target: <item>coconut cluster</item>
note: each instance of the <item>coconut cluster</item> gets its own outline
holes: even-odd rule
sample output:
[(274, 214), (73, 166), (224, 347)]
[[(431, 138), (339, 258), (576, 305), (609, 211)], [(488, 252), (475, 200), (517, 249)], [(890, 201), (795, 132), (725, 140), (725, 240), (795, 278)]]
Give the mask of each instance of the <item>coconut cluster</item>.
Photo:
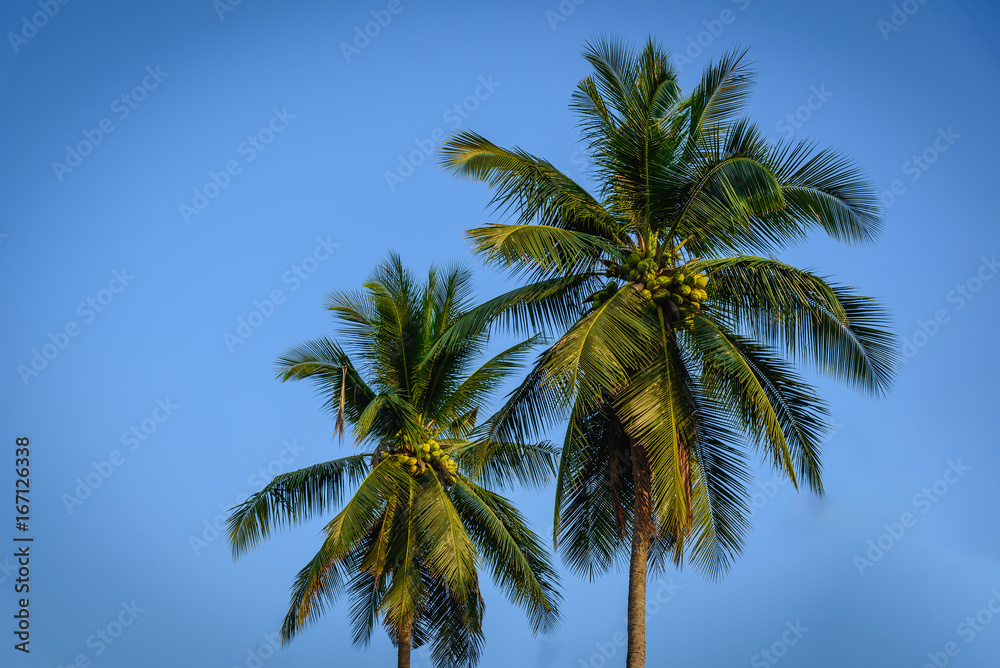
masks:
[[(641, 257), (633, 252), (621, 266), (613, 264), (607, 267), (609, 275), (640, 286), (641, 296), (647, 300), (650, 308), (661, 306), (677, 320), (687, 326), (691, 324), (694, 314), (702, 309), (707, 296), (708, 276), (703, 273), (699, 273), (688, 264), (677, 267), (666, 265), (658, 265), (653, 257)], [(613, 278), (607, 284), (605, 288), (594, 295), (592, 301), (595, 309), (620, 289), (618, 282)], [(671, 264), (677, 260), (676, 255), (670, 253), (666, 259)]]
[(422, 474), (430, 466), (434, 466), (453, 477), (457, 472), (457, 462), (443, 451), (437, 441), (430, 438), (428, 441), (409, 448), (393, 452), (389, 456), (409, 468), (410, 473), (414, 475)]

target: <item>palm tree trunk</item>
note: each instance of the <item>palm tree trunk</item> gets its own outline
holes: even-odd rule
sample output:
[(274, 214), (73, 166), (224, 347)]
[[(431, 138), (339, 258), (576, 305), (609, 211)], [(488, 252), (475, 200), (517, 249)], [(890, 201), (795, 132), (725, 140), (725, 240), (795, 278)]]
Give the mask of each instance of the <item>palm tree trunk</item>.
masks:
[(398, 632), (398, 668), (410, 668), (412, 619), (407, 619), (402, 624)]
[(647, 576), (647, 564), (651, 530), (650, 511), (650, 484), (649, 471), (642, 446), (632, 441), (633, 461), (633, 473), (635, 484), (635, 507), (633, 527), (631, 559), (629, 573), (626, 668), (645, 668), (645, 611)]

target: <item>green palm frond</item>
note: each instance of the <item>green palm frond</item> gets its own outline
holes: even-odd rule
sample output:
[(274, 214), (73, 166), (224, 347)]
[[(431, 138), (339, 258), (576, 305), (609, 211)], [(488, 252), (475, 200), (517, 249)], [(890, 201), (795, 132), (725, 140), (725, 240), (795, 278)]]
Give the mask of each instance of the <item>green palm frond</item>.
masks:
[(564, 562), (573, 570), (591, 580), (621, 565), (629, 546), (627, 530), (631, 523), (634, 492), (629, 441), (611, 405), (604, 403), (588, 411), (579, 402), (570, 418), (561, 455), (555, 502), (554, 541), (561, 551)]
[(549, 482), (555, 474), (559, 450), (552, 443), (545, 441), (537, 443), (511, 442), (496, 441), (488, 439), (472, 441), (455, 451), (453, 456), (459, 464), (464, 474), (479, 484), (492, 489), (498, 489), (511, 486), (515, 483), (530, 488), (541, 488)]
[(726, 52), (718, 61), (713, 61), (706, 67), (701, 81), (683, 105), (688, 117), (688, 134), (687, 152), (689, 157), (699, 149), (701, 140), (718, 128), (737, 118), (746, 106), (754, 81), (754, 76), (746, 59), (747, 50), (737, 51)]
[(642, 302), (637, 289), (627, 285), (580, 319), (546, 352), (545, 383), (571, 387), (587, 402), (598, 403), (608, 388), (616, 388), (626, 384), (630, 368), (634, 368), (649, 353), (655, 332), (651, 331), (648, 320), (641, 309)]
[(789, 479), (794, 483), (803, 478), (814, 493), (822, 494), (820, 446), (828, 429), (829, 413), (813, 388), (790, 366), (768, 349), (752, 341), (724, 331), (712, 322), (701, 321), (692, 334), (699, 339), (704, 369), (701, 381), (709, 388), (719, 384), (719, 396), (728, 398), (726, 405), (741, 413), (743, 419), (762, 409), (767, 415), (757, 417), (757, 424), (766, 424), (766, 431), (757, 432), (747, 426), (745, 433), (771, 438), (772, 418), (780, 430), (783, 446), (771, 441), (771, 458), (777, 468), (787, 473), (788, 457), (794, 472)]
[(482, 557), (490, 567), (494, 581), (513, 603), (524, 609), (532, 629), (535, 633), (549, 633), (555, 629), (559, 621), (558, 605), (561, 599), (558, 589), (558, 576), (539, 538), (528, 526), (524, 518), (511, 503), (499, 495), (479, 486), (466, 478), (451, 488), (451, 496), (456, 508), (460, 509), (471, 538), (476, 544)]
[(435, 412), (444, 426), (479, 408), (516, 372), (520, 370), (528, 354), (540, 341), (542, 337), (536, 336), (513, 345), (497, 354), (469, 375), (456, 387), (449, 394), (446, 400)]
[(431, 659), (434, 665), (440, 666), (471, 667), (478, 664), (485, 645), (485, 638), (482, 628), (482, 620), (485, 613), (485, 602), (478, 589), (461, 600), (442, 583), (436, 581), (433, 586), (428, 588), (427, 612), (420, 618), (427, 628), (427, 635), (433, 637)]
[(618, 249), (600, 237), (547, 225), (518, 224), (514, 225), (491, 224), (466, 233), (474, 252), (482, 256), (487, 264), (505, 268), (516, 274), (527, 274), (536, 279), (593, 271), (598, 259), (605, 255), (621, 261)]
[(603, 207), (584, 189), (549, 163), (517, 149), (505, 150), (469, 131), (461, 131), (446, 141), (441, 152), (441, 164), (453, 174), (487, 183), (497, 192), (490, 205), (502, 212), (516, 207), (520, 224), (536, 221), (540, 224), (586, 235), (614, 237), (619, 226)]
[(445, 582), (453, 593), (462, 601), (473, 595), (478, 565), (478, 555), (466, 530), (463, 519), (447, 495), (443, 486), (436, 480), (437, 474), (432, 471), (429, 475), (435, 479), (424, 485), (417, 497), (413, 509), (414, 519), (419, 530), (432, 537), (430, 549), (424, 557), (434, 576)]
[(801, 361), (811, 362), (819, 370), (848, 385), (873, 394), (884, 394), (891, 386), (898, 363), (898, 353), (891, 336), (885, 332), (890, 319), (886, 311), (873, 299), (860, 296), (823, 278), (772, 259), (749, 256), (739, 256), (707, 261), (698, 265), (711, 276), (711, 298), (719, 310), (721, 318), (728, 318), (754, 338), (784, 351)]
[(277, 476), (267, 485), (233, 510), (228, 520), (229, 537), (234, 557), (239, 557), (269, 537), (272, 530), (291, 526), (326, 512), (341, 504), (348, 487), (360, 483), (371, 470), (371, 455), (357, 455), (326, 462)]
[(580, 317), (584, 300), (604, 283), (599, 275), (584, 274), (575, 276), (545, 279), (512, 289), (471, 309), (440, 337), (428, 354), (434, 354), (443, 348), (454, 349), (468, 337), (478, 335), (499, 324), (516, 334), (532, 336), (540, 332), (563, 330)]
[[(325, 613), (328, 607), (333, 605), (348, 587), (357, 585), (352, 573), (358, 560), (358, 554), (363, 550), (362, 545), (344, 555), (336, 541), (328, 537), (319, 551), (299, 572), (292, 586), (290, 608), (283, 621), (281, 631), (281, 644), (286, 644), (305, 627), (319, 620)], [(374, 596), (379, 587), (377, 579), (373, 584)]]
[(784, 192), (788, 208), (770, 215), (765, 222), (775, 225), (781, 217), (801, 226), (803, 235), (808, 229), (818, 226), (836, 240), (860, 244), (874, 242), (881, 229), (877, 191), (853, 162), (836, 150), (829, 148), (816, 151), (813, 143), (803, 141), (798, 143), (780, 142), (772, 148), (768, 161)]
[(749, 531), (751, 469), (747, 457), (739, 445), (741, 439), (722, 417), (725, 413), (725, 406), (714, 404), (715, 400), (696, 388), (693, 394), (698, 418), (696, 422), (697, 434), (693, 447), (692, 516), (692, 528), (690, 534), (684, 537), (684, 543), (689, 546), (690, 559), (693, 566), (713, 579), (718, 579), (728, 570), (736, 556), (740, 555)]

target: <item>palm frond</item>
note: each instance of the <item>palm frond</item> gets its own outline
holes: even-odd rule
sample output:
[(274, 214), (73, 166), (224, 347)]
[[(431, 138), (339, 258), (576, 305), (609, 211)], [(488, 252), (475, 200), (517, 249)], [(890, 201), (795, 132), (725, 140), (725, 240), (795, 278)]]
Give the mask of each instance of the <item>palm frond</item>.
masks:
[(228, 531), (234, 557), (239, 557), (269, 537), (271, 531), (299, 523), (340, 505), (348, 486), (360, 483), (371, 469), (371, 456), (364, 454), (325, 462), (277, 476), (266, 486), (233, 509), (228, 520)]

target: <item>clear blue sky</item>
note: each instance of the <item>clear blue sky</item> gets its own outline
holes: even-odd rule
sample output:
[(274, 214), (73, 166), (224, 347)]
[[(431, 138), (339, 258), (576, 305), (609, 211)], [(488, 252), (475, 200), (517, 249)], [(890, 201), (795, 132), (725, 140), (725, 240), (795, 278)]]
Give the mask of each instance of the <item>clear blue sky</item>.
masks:
[[(581, 177), (578, 135), (568, 104), (575, 83), (589, 71), (579, 53), (585, 40), (606, 31), (640, 44), (650, 33), (686, 59), (682, 82), (690, 88), (708, 60), (735, 46), (750, 47), (759, 81), (749, 112), (769, 136), (812, 137), (850, 153), (886, 196), (885, 231), (878, 245), (858, 250), (819, 239), (785, 255), (888, 303), (909, 357), (890, 399), (875, 402), (821, 380), (839, 429), (825, 448), (827, 496), (821, 501), (769, 483), (772, 472), (761, 470), (762, 497), (745, 555), (720, 584), (686, 570), (650, 587), (648, 666), (717, 666), (790, 666), (921, 666), (937, 653), (957, 667), (993, 666), (1000, 651), (1000, 596), (1000, 534), (996, 531), (998, 326), (1000, 236), (994, 209), (998, 75), (997, 10), (988, 0), (903, 2), (895, 15), (892, 2), (649, 2), (349, 3), (182, 0), (158, 3), (8, 0), (0, 9), (0, 269), (2, 438), (3, 556), (12, 552), (14, 437), (32, 438), (32, 640), (30, 656), (13, 650), (14, 581), (0, 555), (3, 666), (68, 667), (78, 655), (102, 668), (192, 666), (264, 666), (391, 665), (393, 649), (381, 632), (366, 653), (352, 650), (343, 604), (274, 657), (264, 637), (281, 623), (292, 577), (316, 548), (320, 521), (279, 535), (237, 564), (209, 526), (271, 474), (344, 454), (310, 387), (274, 381), (273, 361), (291, 345), (329, 332), (324, 294), (355, 285), (390, 248), (421, 272), (433, 261), (471, 260), (461, 232), (493, 217), (486, 187), (450, 179), (426, 155), (442, 132), (466, 126), (502, 145), (516, 144)], [(532, 639), (521, 614), (489, 589), (484, 666), (595, 666), (624, 663), (614, 635), (624, 629), (624, 574), (589, 584), (565, 573), (565, 625), (553, 638)], [(551, 532), (551, 492), (517, 494), (540, 533)], [(482, 296), (504, 288), (499, 277), (475, 264)]]

